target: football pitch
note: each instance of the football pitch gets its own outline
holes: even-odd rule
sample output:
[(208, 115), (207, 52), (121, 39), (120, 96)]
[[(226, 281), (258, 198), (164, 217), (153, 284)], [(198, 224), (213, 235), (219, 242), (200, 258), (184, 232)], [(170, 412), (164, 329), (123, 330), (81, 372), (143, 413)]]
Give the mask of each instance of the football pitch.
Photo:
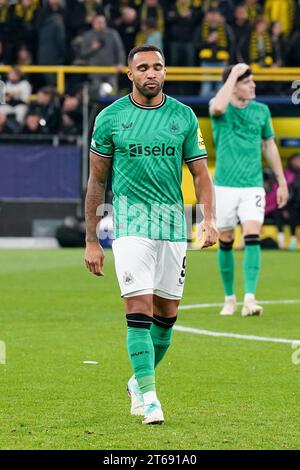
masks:
[[(82, 250), (2, 250), (0, 256), (0, 340), (6, 344), (6, 364), (0, 364), (0, 449), (167, 449), (300, 449), (299, 411), (300, 407), (300, 347), (291, 342), (269, 341), (275, 339), (300, 340), (300, 253), (263, 251), (263, 265), (257, 298), (275, 303), (264, 304), (264, 316), (260, 318), (222, 317), (218, 315), (219, 307), (207, 305), (221, 302), (223, 297), (215, 252), (189, 252), (187, 260), (187, 280), (182, 304), (190, 307), (180, 311), (177, 326), (192, 327), (193, 331), (175, 331), (172, 347), (157, 370), (157, 392), (163, 406), (166, 423), (162, 426), (142, 426), (139, 417), (130, 417), (126, 384), (131, 372), (125, 344), (126, 327), (122, 303), (114, 271), (112, 253), (106, 250), (105, 277), (100, 279), (90, 274), (84, 267)], [(236, 280), (238, 300), (242, 295), (242, 252), (236, 254)], [(211, 332), (236, 334), (240, 337), (210, 336)], [(281, 303), (285, 300), (299, 300), (299, 303)], [(92, 360), (97, 364), (84, 364)]]

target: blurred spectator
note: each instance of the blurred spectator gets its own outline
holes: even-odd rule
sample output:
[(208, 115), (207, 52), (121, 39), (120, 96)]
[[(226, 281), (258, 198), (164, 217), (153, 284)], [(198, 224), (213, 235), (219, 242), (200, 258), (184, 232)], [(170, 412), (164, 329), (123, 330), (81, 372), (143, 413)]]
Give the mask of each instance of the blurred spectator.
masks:
[(249, 21), (252, 23), (254, 23), (258, 17), (262, 15), (263, 11), (262, 7), (259, 3), (259, 0), (245, 0), (245, 5), (247, 9)]
[(273, 63), (273, 57), (272, 42), (270, 34), (268, 29), (269, 25), (267, 21), (262, 17), (259, 17), (256, 21), (254, 25), (253, 30), (250, 37), (249, 52), (249, 62), (252, 64), (256, 64), (262, 67), (271, 66)]
[(45, 134), (54, 134), (58, 131), (60, 122), (60, 104), (56, 95), (55, 90), (51, 87), (43, 87), (37, 92), (36, 101), (31, 103), (29, 109), (28, 114), (33, 115), (37, 115), (40, 119), (39, 123), (42, 128), (42, 132)]
[(105, 16), (109, 18), (110, 18), (110, 20), (111, 26), (117, 28), (121, 22), (122, 20), (121, 18), (123, 10), (127, 8), (132, 8), (136, 10), (137, 12), (142, 2), (142, 0), (110, 0), (105, 6)]
[(44, 132), (44, 128), (40, 123), (41, 119), (40, 115), (30, 112), (26, 117), (24, 123), (21, 133), (24, 134), (30, 135), (35, 134), (41, 134)]
[(2, 107), (1, 105), (0, 112), (0, 134), (12, 134), (16, 133), (18, 129), (17, 129), (15, 124), (9, 120), (5, 113), (2, 111)]
[(1, 106), (1, 110), (4, 114), (9, 115), (9, 114), (14, 115), (19, 124), (23, 124), (24, 117), (27, 111), (30, 98), (31, 94), (31, 86), (29, 82), (23, 78), (23, 75), (18, 67), (13, 67), (8, 74), (8, 78), (6, 82), (6, 94), (5, 98), (6, 104)]
[(165, 22), (164, 15), (164, 11), (158, 0), (144, 0), (140, 8), (139, 15), (140, 22), (141, 24), (145, 24), (146, 20), (151, 18), (155, 20), (156, 21), (157, 29), (162, 33), (164, 32)]
[(78, 97), (74, 96), (66, 96), (63, 103), (62, 110), (62, 116), (61, 120), (60, 133), (66, 135), (79, 135), (82, 131), (82, 116), (81, 103)]
[(294, 29), (300, 31), (300, 0), (295, 0), (295, 7), (294, 24)]
[(300, 31), (296, 30), (293, 34), (289, 42), (287, 51), (287, 55), (286, 59), (287, 63), (286, 65), (293, 67), (300, 67)]
[(17, 57), (16, 61), (17, 65), (33, 65), (32, 56), (31, 52), (27, 47), (26, 45), (22, 45), (17, 51)]
[[(198, 51), (198, 57), (202, 67), (225, 67), (229, 62), (232, 55), (232, 50), (234, 43), (234, 38), (233, 33), (230, 27), (226, 25), (223, 15), (217, 10), (209, 10), (206, 14), (202, 23), (201, 27), (196, 29), (194, 36), (194, 40), (195, 46)], [(202, 83), (201, 96), (210, 96), (213, 92), (217, 92), (221, 85), (220, 83), (207, 81)]]
[(295, 0), (265, 0), (265, 8), (264, 15), (269, 22), (270, 23), (277, 22), (281, 22), (283, 36), (287, 37), (291, 32), (294, 24), (295, 6)]
[(220, 11), (227, 21), (231, 22), (233, 18), (233, 4), (234, 0), (205, 0), (198, 2), (194, 2), (195, 4), (199, 3), (202, 5), (202, 9), (204, 13), (212, 9), (216, 9)]
[(178, 0), (169, 10), (167, 15), (168, 39), (170, 42), (170, 65), (175, 66), (193, 66), (195, 61), (195, 56), (192, 33), (195, 27), (195, 17), (197, 20), (197, 12), (193, 9), (191, 0)]
[(234, 62), (247, 62), (248, 54), (248, 46), (247, 39), (245, 42), (245, 38), (249, 39), (251, 30), (251, 26), (249, 21), (247, 7), (243, 4), (236, 6), (234, 13), (234, 20), (231, 26), (233, 31), (235, 42), (235, 51), (233, 59)]
[(119, 33), (125, 49), (126, 54), (127, 56), (130, 51), (135, 45), (136, 36), (138, 32), (139, 28), (138, 18), (137, 17), (137, 13), (135, 9), (130, 7), (125, 7), (122, 11), (122, 13), (118, 23), (117, 29)]
[(154, 45), (157, 47), (162, 48), (163, 46), (162, 35), (161, 31), (157, 28), (156, 22), (154, 18), (150, 18), (144, 22), (141, 26), (141, 30), (137, 33), (135, 44), (136, 46), (144, 44), (149, 44)]
[(14, 33), (13, 14), (13, 7), (9, 5), (8, 0), (0, 0), (0, 42), (4, 45), (5, 49), (6, 56), (11, 60), (14, 48), (15, 41), (13, 31)]
[(75, 37), (82, 34), (88, 30), (91, 29), (93, 20), (95, 16), (104, 14), (104, 9), (102, 4), (97, 0), (85, 0), (80, 2), (72, 0), (68, 0), (67, 3), (68, 10), (73, 12), (68, 17), (67, 22), (67, 26), (71, 37)]
[(33, 53), (35, 49), (36, 35), (36, 18), (38, 6), (38, 2), (34, 0), (22, 0), (14, 6), (14, 16), (16, 24), (17, 34), (18, 38), (18, 42), (24, 44), (30, 49), (31, 53)]
[(288, 249), (293, 250), (297, 249), (297, 244), (296, 229), (298, 224), (300, 224), (300, 154), (296, 154), (289, 158), (287, 167), (284, 172), (286, 180), (288, 184), (290, 196), (288, 203), (284, 208), (278, 209), (276, 200), (277, 198), (277, 194), (278, 184), (273, 176), (269, 177), (265, 180), (268, 187), (266, 193), (266, 207), (265, 212), (268, 217), (272, 215), (278, 230), (278, 234), (277, 238), (279, 249), (286, 249), (285, 240), (284, 227), (285, 223), (289, 223), (291, 237)]
[[(80, 58), (84, 60), (87, 65), (112, 66), (122, 67), (125, 63), (125, 51), (119, 34), (115, 29), (107, 27), (106, 19), (104, 15), (97, 15), (93, 21), (93, 29), (87, 32), (83, 35), (80, 53)], [(94, 74), (89, 77), (92, 83), (91, 89), (94, 93), (98, 94), (99, 87), (102, 82), (109, 82), (112, 86), (115, 93), (117, 93), (118, 87), (118, 77), (115, 75), (96, 75)]]
[(288, 203), (288, 209), (290, 218), (291, 236), (290, 244), (288, 248), (291, 250), (297, 249), (297, 242), (296, 231), (297, 225), (300, 225), (300, 154), (296, 154), (289, 159), (287, 169), (294, 174), (294, 180), (291, 186), (291, 191), (290, 199)]
[(0, 65), (5, 65), (10, 63), (10, 58), (9, 53), (7, 53), (4, 42), (0, 40)]
[[(64, 11), (59, 0), (48, 0), (48, 5), (40, 10), (37, 17), (38, 33), (38, 39), (37, 62), (40, 65), (60, 65), (65, 63), (66, 53), (66, 34), (64, 22)], [(52, 74), (48, 74), (45, 76), (47, 83), (55, 85), (56, 81), (56, 76)]]
[[(19, 66), (33, 65), (33, 61), (31, 51), (25, 45), (21, 45), (19, 49), (17, 51), (16, 60), (16, 64)], [(30, 81), (28, 77), (26, 78), (29, 80), (32, 87), (32, 92), (34, 93), (45, 84), (43, 74), (42, 74), (33, 73), (29, 75), (30, 79)]]
[(273, 60), (273, 65), (279, 67), (283, 66), (285, 61), (286, 47), (286, 43), (282, 30), (281, 22), (279, 21), (275, 21), (271, 26), (271, 38), (272, 42)]

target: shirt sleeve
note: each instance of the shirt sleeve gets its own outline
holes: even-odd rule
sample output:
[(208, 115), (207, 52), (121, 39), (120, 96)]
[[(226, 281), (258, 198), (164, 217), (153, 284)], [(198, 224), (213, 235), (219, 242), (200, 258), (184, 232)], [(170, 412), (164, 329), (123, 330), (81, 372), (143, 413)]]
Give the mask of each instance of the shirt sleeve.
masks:
[(187, 135), (183, 144), (183, 158), (186, 163), (202, 159), (207, 158), (207, 154), (204, 142), (197, 118), (192, 110), (191, 111), (190, 124), (189, 129)]
[(265, 120), (264, 124), (262, 128), (262, 139), (268, 139), (276, 136), (275, 135), (275, 134), (272, 123), (271, 115), (270, 111), (268, 107), (266, 107)]
[(105, 114), (100, 113), (96, 118), (92, 137), (91, 142), (90, 151), (95, 154), (102, 157), (107, 158), (112, 158), (114, 151), (114, 147), (112, 139), (111, 126), (111, 120), (105, 116)]

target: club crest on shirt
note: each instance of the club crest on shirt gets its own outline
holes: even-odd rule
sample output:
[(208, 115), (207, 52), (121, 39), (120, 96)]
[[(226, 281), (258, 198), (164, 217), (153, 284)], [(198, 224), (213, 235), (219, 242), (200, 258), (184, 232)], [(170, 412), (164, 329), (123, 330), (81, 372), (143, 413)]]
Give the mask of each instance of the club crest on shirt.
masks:
[(125, 272), (123, 276), (123, 280), (124, 284), (128, 286), (129, 285), (133, 284), (134, 283), (134, 279), (133, 275), (129, 272)]
[(132, 128), (133, 127), (133, 123), (131, 122), (129, 123), (122, 123), (122, 130), (128, 130)]
[(170, 122), (169, 129), (172, 134), (176, 134), (180, 132), (180, 128), (178, 123), (173, 120)]

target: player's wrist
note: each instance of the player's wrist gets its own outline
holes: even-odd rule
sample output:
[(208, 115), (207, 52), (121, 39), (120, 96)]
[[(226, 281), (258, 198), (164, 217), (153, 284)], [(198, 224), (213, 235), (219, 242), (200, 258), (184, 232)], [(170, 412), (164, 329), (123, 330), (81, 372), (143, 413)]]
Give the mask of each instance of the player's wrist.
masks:
[(204, 219), (204, 223), (206, 223), (211, 224), (211, 225), (216, 223), (216, 218), (215, 216), (211, 216), (209, 217), (205, 217)]
[(287, 182), (284, 176), (280, 177), (277, 180), (278, 183), (280, 187), (287, 187)]
[(86, 246), (91, 245), (100, 245), (99, 240), (96, 238), (86, 238), (85, 243), (86, 241)]

